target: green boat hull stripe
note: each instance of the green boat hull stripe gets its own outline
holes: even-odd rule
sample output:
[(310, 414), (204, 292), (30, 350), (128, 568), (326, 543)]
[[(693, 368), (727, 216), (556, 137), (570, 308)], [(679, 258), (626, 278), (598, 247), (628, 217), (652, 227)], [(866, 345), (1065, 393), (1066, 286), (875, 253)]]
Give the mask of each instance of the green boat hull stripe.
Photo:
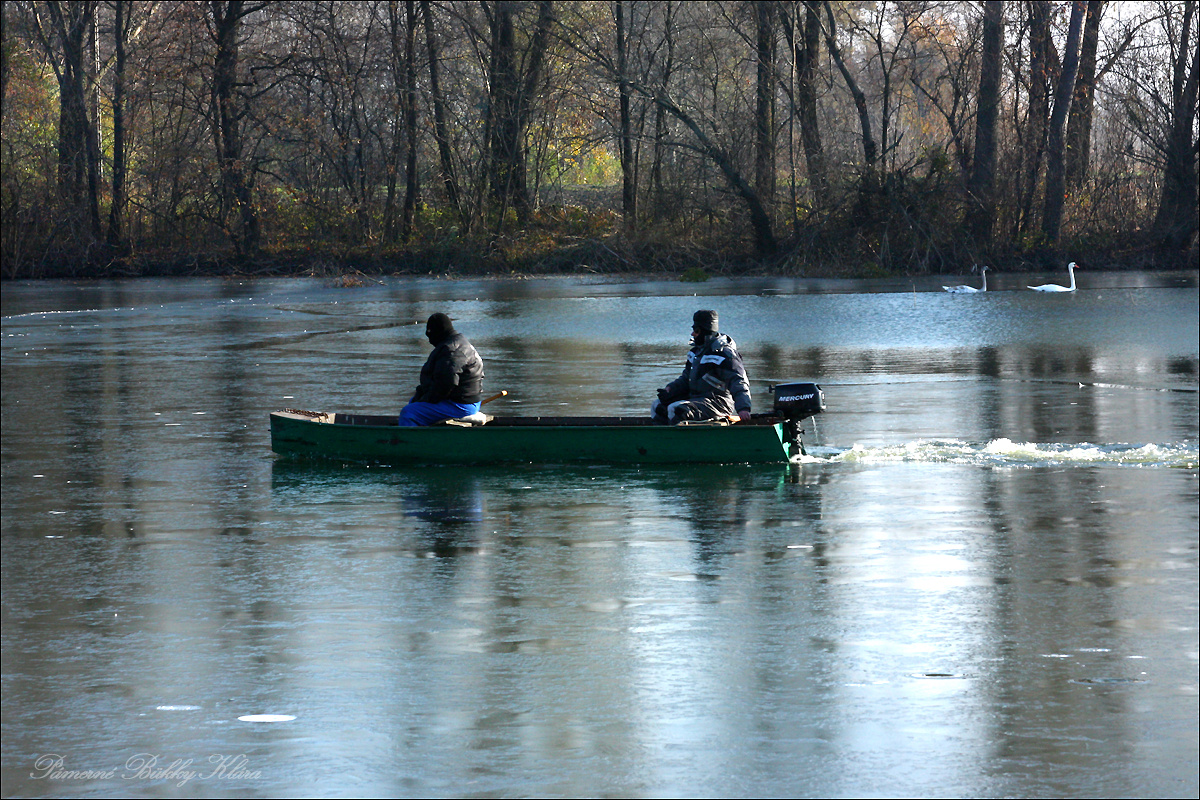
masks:
[(637, 419), (636, 424), (569, 424), (570, 417), (553, 421), (529, 419), (526, 425), (498, 422), (472, 427), (441, 425), (425, 427), (401, 427), (394, 424), (361, 424), (375, 418), (336, 414), (337, 422), (361, 420), (360, 424), (334, 424), (328, 415), (293, 412), (271, 413), (272, 449), (281, 456), (318, 458), (393, 465), (424, 464), (480, 464), (509, 462), (666, 464), (679, 463), (782, 463), (789, 460), (781, 424), (692, 425), (674, 426), (651, 425)]

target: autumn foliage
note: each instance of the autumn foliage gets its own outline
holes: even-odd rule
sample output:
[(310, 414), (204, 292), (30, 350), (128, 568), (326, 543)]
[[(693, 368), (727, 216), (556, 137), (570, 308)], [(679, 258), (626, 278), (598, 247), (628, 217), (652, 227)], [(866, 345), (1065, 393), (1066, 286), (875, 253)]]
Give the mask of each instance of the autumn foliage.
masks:
[(604, 272), (874, 276), (962, 271), (979, 262), (1015, 270), (1073, 259), (1115, 268), (1194, 268), (1197, 257), (1197, 54), (1200, 26), (1196, 1), (1129, 4), (1090, 2), (631, 2), (363, 0), (359, 2), (80, 0), (4, 3), (0, 188), (2, 277), (347, 273), (496, 274)]

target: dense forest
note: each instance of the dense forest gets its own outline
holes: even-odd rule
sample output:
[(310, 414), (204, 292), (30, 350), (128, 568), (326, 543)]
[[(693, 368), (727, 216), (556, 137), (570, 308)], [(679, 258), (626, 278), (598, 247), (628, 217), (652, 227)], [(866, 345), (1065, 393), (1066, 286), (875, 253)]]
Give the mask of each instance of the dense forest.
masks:
[(867, 2), (616, 0), (459, 1), (9, 0), (3, 3), (0, 251), (3, 278), (210, 274), (505, 274), (639, 272), (673, 275), (881, 276), (964, 272), (976, 263), (1021, 270), (1076, 259), (1103, 268), (1195, 268), (1198, 224), (1198, 18), (1196, 2), (897, 1)]

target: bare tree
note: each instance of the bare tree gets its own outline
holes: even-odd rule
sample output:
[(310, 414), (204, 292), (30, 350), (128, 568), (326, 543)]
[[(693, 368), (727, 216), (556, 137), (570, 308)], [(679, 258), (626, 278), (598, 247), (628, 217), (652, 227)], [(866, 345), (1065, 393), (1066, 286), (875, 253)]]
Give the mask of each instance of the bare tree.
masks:
[(1, 4), (0, 9), (0, 119), (2, 119), (8, 96), (8, 92), (10, 68), (10, 39), (9, 16), (10, 4)]
[(232, 211), (233, 219), (226, 218), (227, 231), (236, 257), (241, 261), (257, 253), (260, 243), (259, 217), (252, 195), (253, 176), (246, 163), (243, 145), (243, 122), (250, 110), (242, 89), (247, 83), (239, 74), (239, 47), (245, 18), (262, 9), (264, 4), (247, 4), (242, 0), (209, 0), (210, 33), (215, 45), (212, 73), (212, 104), (214, 120), (213, 130), (220, 173), (222, 208)]
[(1047, 148), (1047, 174), (1044, 209), (1042, 219), (1042, 232), (1047, 242), (1053, 245), (1058, 245), (1064, 207), (1066, 186), (1065, 139), (1067, 118), (1074, 92), (1079, 63), (1079, 49), (1084, 13), (1087, 5), (1085, 0), (1073, 0), (1064, 56), (1054, 96), (1054, 108), (1050, 121)]
[(755, 189), (761, 203), (766, 207), (771, 207), (774, 198), (776, 180), (775, 171), (775, 91), (777, 80), (775, 60), (776, 44), (776, 25), (774, 4), (769, 0), (754, 0), (755, 26), (756, 79), (755, 84)]
[(626, 229), (632, 229), (636, 226), (637, 196), (635, 177), (636, 165), (634, 160), (631, 106), (631, 91), (628, 77), (629, 67), (627, 54), (629, 35), (626, 22), (626, 3), (622, 0), (615, 0), (614, 7), (617, 82), (618, 86), (619, 119), (618, 130), (619, 152), (622, 176), (622, 210)]
[(34, 4), (34, 29), (54, 71), (59, 88), (58, 177), (60, 197), (73, 223), (69, 231), (85, 254), (101, 239), (101, 227), (99, 205), (99, 156), (93, 123), (88, 113), (86, 99), (89, 82), (85, 56), (96, 14), (96, 1), (68, 2), (52, 1)]
[(1068, 186), (1079, 187), (1085, 180), (1089, 163), (1095, 87), (1097, 76), (1097, 55), (1101, 21), (1106, 0), (1088, 0), (1080, 50), (1080, 60), (1074, 95), (1068, 119), (1066, 137), (1066, 173)]
[(1169, 92), (1153, 96), (1164, 112), (1160, 135), (1152, 142), (1162, 155), (1163, 179), (1159, 205), (1154, 222), (1154, 229), (1161, 242), (1161, 249), (1170, 257), (1182, 257), (1187, 251), (1195, 251), (1200, 211), (1198, 200), (1200, 143), (1196, 140), (1198, 87), (1200, 80), (1200, 56), (1197, 45), (1199, 22), (1196, 0), (1187, 0), (1181, 4), (1165, 3), (1162, 23), (1169, 54)]
[[(665, 110), (659, 104), (654, 104), (654, 143), (650, 178), (654, 199), (654, 207), (656, 215), (668, 204), (663, 178), (663, 162), (665, 155), (668, 124)], [(675, 46), (675, 26), (674, 21), (680, 6), (670, 0), (666, 0), (663, 12), (663, 22), (661, 71), (657, 79), (658, 84), (664, 87), (670, 87), (674, 78), (676, 69)]]
[(538, 0), (536, 20), (526, 46), (522, 48), (517, 40), (514, 22), (521, 5), (509, 0), (498, 0), (490, 6), (491, 48), (489, 71), (489, 101), (487, 118), (489, 174), (492, 198), (498, 209), (498, 225), (502, 224), (505, 210), (510, 207), (516, 208), (519, 224), (524, 224), (533, 207), (527, 183), (528, 164), (525, 138), (543, 73), (550, 32), (555, 19), (553, 0)]
[(460, 196), (460, 190), (453, 155), (451, 138), (448, 131), (446, 104), (441, 85), (441, 46), (440, 37), (436, 30), (429, 0), (421, 0), (422, 21), (425, 32), (429, 69), (430, 96), (433, 109), (435, 139), (437, 143), (442, 180), (446, 195), (447, 201), (459, 216), (464, 228), (468, 227), (470, 217), (465, 213)]
[[(793, 93), (793, 115), (799, 122), (807, 172), (814, 205), (818, 210), (830, 206), (828, 165), (822, 142), (817, 107), (817, 69), (820, 57), (821, 26), (818, 3), (810, 1), (793, 5), (783, 30), (792, 51), (795, 86)], [(801, 20), (801, 5), (804, 13)]]
[[(391, 45), (391, 70), (396, 93), (399, 98), (399, 112), (392, 138), (392, 156), (389, 160), (387, 198), (385, 209), (385, 239), (408, 242), (412, 235), (420, 188), (418, 169), (418, 92), (416, 70), (416, 39), (417, 11), (415, 0), (405, 0), (404, 13), (402, 17), (395, 0), (388, 2), (388, 28)], [(398, 229), (394, 213), (396, 186), (396, 175), (402, 149), (405, 153), (405, 194)]]
[[(531, 213), (552, 191), (591, 221), (586, 239), (619, 217), (620, 241), (656, 258), (682, 248), (722, 259), (777, 254), (777, 181), (791, 179), (792, 264), (811, 257), (913, 272), (958, 260), (973, 246), (1010, 253), (1147, 231), (1164, 264), (1196, 245), (1197, 0), (1145, 3), (919, 0), (863, 4), (813, 0), (611, 0), (606, 3), (499, 0), (136, 0), (13, 0), (4, 4), (0, 71), (2, 250), (6, 275), (31, 254), (87, 272), (105, 252), (183, 260), (226, 242), (238, 260), (308, 246), (334, 260), (363, 245), (405, 241), (405, 252), (450, 247), (484, 258), (507, 258), (508, 241), (536, 229), (539, 243), (560, 215)], [(857, 188), (857, 205), (838, 204), (841, 187)]]
[[(966, 176), (970, 171), (972, 159), (971, 129), (976, 117), (976, 96), (980, 90), (980, 67), (979, 58), (982, 21), (970, 16), (947, 16), (958, 6), (900, 5), (899, 15), (912, 18), (906, 25), (911, 30), (906, 45), (907, 54), (904, 74), (918, 93), (911, 102), (901, 104), (911, 112), (900, 116), (895, 124), (903, 130), (907, 137), (909, 158), (915, 147), (932, 155), (938, 150), (951, 150), (959, 170)], [(945, 135), (933, 125), (928, 112), (931, 107), (945, 120)]]
[(828, 0), (824, 0), (823, 4), (826, 15), (826, 24), (823, 30), (829, 52), (845, 82), (852, 96), (860, 125), (863, 156), (863, 172), (869, 183), (874, 180), (878, 166), (879, 150), (874, 136), (865, 93), (861, 89), (857, 80), (849, 68), (846, 57), (837, 41), (837, 25), (832, 7)]
[(882, 3), (865, 19), (856, 21), (853, 29), (871, 43), (873, 51), (868, 62), (873, 66), (877, 65), (878, 88), (880, 167), (888, 172), (896, 172), (899, 144), (905, 133), (896, 123), (897, 112), (903, 97), (900, 90), (902, 83), (901, 78), (912, 59), (905, 54), (912, 51), (914, 31), (920, 36), (927, 28), (919, 21), (928, 13), (928, 4), (923, 2), (896, 3), (894, 8)]
[(995, 210), (995, 183), (997, 127), (1001, 98), (1001, 63), (1004, 39), (1003, 0), (989, 0), (985, 3), (984, 14), (982, 54), (981, 59), (973, 162), (969, 183), (970, 203), (966, 223), (973, 237), (986, 246), (991, 245)]
[(1029, 0), (1027, 7), (1029, 30), (1028, 109), (1023, 131), (1024, 141), (1024, 186), (1017, 213), (1019, 238), (1031, 220), (1034, 199), (1040, 180), (1046, 145), (1050, 107), (1050, 86), (1058, 59), (1051, 35), (1051, 5), (1040, 0)]
[(133, 0), (114, 0), (113, 38), (114, 54), (112, 102), (112, 122), (113, 126), (111, 196), (107, 237), (108, 246), (118, 252), (126, 252), (128, 248), (125, 226), (125, 218), (127, 202), (126, 99), (125, 93), (127, 51), (133, 19)]

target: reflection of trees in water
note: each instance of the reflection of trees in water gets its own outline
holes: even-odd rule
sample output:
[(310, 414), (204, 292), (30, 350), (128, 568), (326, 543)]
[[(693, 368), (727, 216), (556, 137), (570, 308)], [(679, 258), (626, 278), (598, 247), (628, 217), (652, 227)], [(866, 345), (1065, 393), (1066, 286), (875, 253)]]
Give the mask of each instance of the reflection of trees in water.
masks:
[[(1140, 403), (1136, 397), (1114, 398), (1112, 392), (1097, 391), (1096, 384), (1113, 383), (1132, 391), (1173, 387), (1200, 373), (1200, 359), (1113, 352), (1094, 345), (1065, 346), (1039, 343), (1000, 347), (906, 348), (862, 350), (855, 348), (815, 347), (802, 350), (767, 345), (759, 349), (747, 366), (756, 390), (755, 410), (768, 409), (770, 401), (762, 386), (783, 379), (810, 379), (824, 386), (832, 413), (807, 424), (811, 433), (835, 413), (853, 409), (856, 392), (868, 392), (874, 399), (886, 392), (889, 410), (937, 416), (933, 404), (942, 390), (927, 387), (948, 378), (963, 381), (955, 396), (973, 398), (953, 411), (983, 424), (981, 433), (991, 439), (1005, 437), (1040, 442), (1091, 441), (1111, 434), (1105, 432), (1120, 414), (1139, 416)], [(951, 430), (963, 417), (930, 427)]]
[[(755, 348), (753, 353), (743, 351), (743, 357), (751, 362), (747, 365), (748, 374), (752, 367), (756, 373), (749, 376), (752, 381), (771, 383), (769, 384), (805, 380), (809, 380), (820, 383), (821, 379), (827, 372), (828, 349), (819, 347), (798, 348), (790, 350), (776, 345), (768, 345)], [(771, 401), (768, 397), (762, 402), (756, 402), (756, 409), (765, 410), (770, 407)]]
[[(1057, 735), (1063, 728), (1089, 725), (1095, 708), (1079, 701), (1079, 687), (1071, 682), (1082, 677), (1123, 676), (1130, 673), (1125, 626), (1137, 627), (1123, 617), (1143, 614), (1126, 590), (1113, 592), (1138, 571), (1126, 569), (1143, 561), (1157, 532), (1129, 514), (1112, 513), (1111, 477), (1099, 470), (1040, 468), (1032, 470), (985, 471), (982, 504), (988, 519), (987, 564), (995, 584), (990, 591), (988, 634), (980, 640), (994, 647), (995, 670), (990, 680), (980, 683), (990, 694), (991, 713), (984, 715), (1002, 733), (1020, 727), (1029, 732), (1018, 741), (1002, 734), (996, 739), (1005, 743), (1005, 758), (1072, 749)], [(1106, 702), (1126, 705), (1134, 699), (1112, 694)], [(1112, 730), (1111, 736), (1124, 737), (1128, 733)]]
[(622, 380), (627, 378), (628, 369), (621, 369), (623, 359), (611, 343), (590, 342), (575, 338), (549, 339), (505, 335), (477, 344), (485, 364), (485, 394), (504, 389), (510, 391), (511, 397), (487, 406), (488, 413), (515, 415), (575, 415), (628, 413), (622, 402)]
[(475, 343), (485, 362), (487, 394), (500, 389), (510, 390), (512, 397), (487, 406), (489, 413), (516, 415), (619, 415), (648, 416), (655, 390), (678, 376), (683, 365), (687, 349), (682, 336), (680, 345), (674, 348), (567, 337), (551, 338), (504, 336)]
[(1167, 372), (1174, 375), (1182, 375), (1195, 377), (1200, 371), (1200, 360), (1196, 359), (1180, 358), (1172, 358), (1167, 361)]
[(401, 487), (402, 508), (406, 517), (421, 521), (417, 531), (421, 541), (435, 557), (445, 558), (478, 551), (478, 525), (483, 522), (485, 503), (483, 492), (476, 478), (453, 471), (451, 475), (443, 475), (439, 475), (426, 481), (411, 481)]
[[(679, 375), (687, 349), (681, 340), (680, 346), (587, 340), (582, 338), (546, 339), (524, 336), (503, 336), (479, 344), (487, 372), (487, 391), (508, 389), (513, 396), (488, 407), (492, 414), (645, 414), (656, 389)], [(974, 376), (1005, 380), (1033, 379), (1088, 382), (1100, 374), (1123, 366), (1104, 363), (1102, 351), (1092, 346), (1058, 347), (1047, 345), (923, 348), (783, 347), (772, 343), (743, 349), (756, 411), (767, 411), (772, 405), (766, 386), (789, 381), (810, 380), (827, 386), (845, 377), (877, 376)], [(1199, 370), (1195, 359), (1175, 358), (1137, 366), (1139, 374), (1196, 375)]]
[[(751, 381), (770, 383), (795, 380), (812, 380), (819, 383), (825, 378), (853, 375), (967, 375), (1001, 378), (1084, 378), (1094, 375), (1100, 366), (1106, 370), (1129, 365), (1104, 363), (1105, 351), (1095, 346), (1061, 346), (1046, 344), (929, 348), (885, 348), (829, 347), (787, 348), (775, 345), (764, 345), (743, 351)], [(1195, 358), (1151, 358), (1135, 366), (1139, 373), (1196, 375), (1200, 364)]]
[(679, 505), (691, 528), (690, 540), (694, 546), (698, 574), (708, 574), (709, 569), (719, 570), (721, 557), (735, 551), (742, 544), (749, 517), (750, 499), (752, 488), (747, 485), (748, 476), (714, 471), (674, 493), (674, 502)]

